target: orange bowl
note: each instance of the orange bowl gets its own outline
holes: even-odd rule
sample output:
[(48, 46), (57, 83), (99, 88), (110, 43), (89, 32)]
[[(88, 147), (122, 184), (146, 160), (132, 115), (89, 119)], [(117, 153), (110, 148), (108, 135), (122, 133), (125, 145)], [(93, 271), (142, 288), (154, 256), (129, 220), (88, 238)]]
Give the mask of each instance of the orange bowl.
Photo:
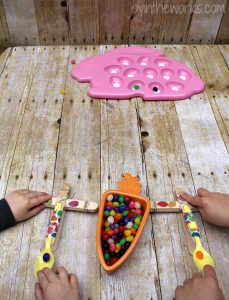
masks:
[[(121, 190), (107, 190), (103, 195), (101, 201), (98, 217), (96, 236), (96, 241), (98, 254), (100, 262), (103, 268), (106, 272), (111, 273), (117, 270), (125, 261), (132, 252), (136, 245), (138, 241), (143, 229), (150, 211), (150, 200), (139, 195), (134, 194), (125, 192)], [(123, 256), (116, 262), (112, 265), (111, 266), (107, 265), (103, 255), (101, 239), (103, 227), (105, 203), (106, 203), (107, 197), (109, 194), (116, 195), (128, 196), (135, 200), (139, 202), (144, 210), (144, 214), (141, 221), (140, 225), (133, 240)]]

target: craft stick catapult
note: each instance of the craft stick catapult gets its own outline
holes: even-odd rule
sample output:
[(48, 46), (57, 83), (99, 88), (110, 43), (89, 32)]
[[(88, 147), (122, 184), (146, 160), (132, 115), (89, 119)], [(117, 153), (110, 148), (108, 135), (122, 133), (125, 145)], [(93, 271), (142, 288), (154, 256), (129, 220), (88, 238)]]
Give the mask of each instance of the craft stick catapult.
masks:
[(214, 267), (214, 262), (209, 253), (202, 246), (198, 227), (192, 212), (199, 210), (189, 205), (181, 195), (183, 190), (179, 188), (175, 189), (176, 200), (151, 202), (148, 198), (140, 195), (141, 187), (137, 176), (126, 173), (118, 183), (119, 189), (106, 191), (102, 196), (100, 207), (97, 202), (74, 199), (68, 199), (68, 195), (70, 190), (70, 185), (66, 183), (63, 184), (57, 198), (51, 198), (45, 205), (49, 208), (54, 208), (50, 220), (45, 241), (45, 246), (37, 258), (34, 265), (34, 273), (37, 278), (37, 272), (46, 267), (51, 269), (54, 265), (54, 257), (53, 252), (57, 249), (66, 210), (83, 212), (88, 213), (95, 213), (99, 209), (96, 237), (96, 242), (99, 259), (102, 266), (106, 272), (111, 273), (117, 270), (122, 265), (132, 252), (136, 245), (142, 232), (148, 216), (150, 212), (156, 213), (165, 212), (182, 212), (181, 216), (189, 252), (193, 257), (193, 262), (201, 272), (206, 264), (210, 265)]

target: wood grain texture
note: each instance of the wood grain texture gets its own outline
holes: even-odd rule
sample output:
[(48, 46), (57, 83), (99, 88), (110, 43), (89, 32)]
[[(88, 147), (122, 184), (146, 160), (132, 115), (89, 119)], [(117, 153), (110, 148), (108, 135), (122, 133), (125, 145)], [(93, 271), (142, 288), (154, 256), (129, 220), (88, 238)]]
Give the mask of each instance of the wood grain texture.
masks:
[(32, 1), (26, 0), (0, 0), (0, 48), (3, 47), (19, 45), (39, 45), (92, 44), (117, 44), (128, 43), (141, 44), (153, 43), (174, 44), (201, 44), (224, 43), (228, 42), (229, 36), (228, 26), (229, 4), (229, 0), (224, 0), (216, 4), (214, 0), (184, 0), (180, 1), (176, 0), (69, 0), (36, 0)]
[[(122, 173), (129, 172), (139, 176), (143, 188), (141, 193), (154, 201), (174, 199), (174, 188), (179, 186), (189, 193), (195, 194), (199, 186), (203, 186), (211, 190), (229, 193), (228, 184), (229, 162), (226, 139), (228, 125), (227, 88), (229, 46), (154, 46), (164, 51), (167, 56), (180, 60), (202, 77), (206, 84), (206, 90), (202, 93), (184, 101), (145, 102), (138, 98), (125, 101), (91, 99), (87, 96), (88, 84), (78, 83), (71, 77), (70, 72), (75, 65), (70, 64), (73, 58), (78, 62), (92, 55), (105, 52), (115, 46), (83, 46), (74, 47), (65, 46), (12, 48), (4, 52), (0, 57), (0, 191), (2, 196), (15, 189), (22, 187), (49, 192), (56, 196), (63, 182), (68, 182), (71, 186), (70, 198), (99, 202), (104, 191), (111, 188), (116, 188)], [(122, 268), (112, 275), (108, 275), (102, 270), (97, 257), (95, 239), (97, 215), (66, 211), (59, 244), (55, 254), (56, 266), (65, 265), (69, 271), (79, 276), (81, 299), (173, 299), (175, 287), (196, 270), (189, 254), (179, 213), (152, 213), (137, 246)], [(43, 245), (51, 210), (47, 209), (36, 217), (13, 228), (0, 233), (1, 252), (0, 257), (0, 274), (1, 300), (12, 299), (32, 300), (34, 291), (33, 263)], [(218, 278), (227, 300), (229, 293), (228, 285), (229, 275), (228, 268), (229, 260), (228, 229), (219, 228), (203, 222), (199, 214), (195, 213), (202, 237), (204, 247), (210, 252), (215, 260)], [(65, 96), (60, 93), (61, 89), (65, 89)], [(210, 65), (205, 57), (210, 57)]]

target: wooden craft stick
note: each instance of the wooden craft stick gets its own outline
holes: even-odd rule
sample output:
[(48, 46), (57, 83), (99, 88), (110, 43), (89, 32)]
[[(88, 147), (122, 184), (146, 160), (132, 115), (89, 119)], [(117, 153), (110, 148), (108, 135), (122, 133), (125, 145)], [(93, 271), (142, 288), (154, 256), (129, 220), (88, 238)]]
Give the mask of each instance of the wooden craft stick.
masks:
[[(67, 199), (65, 202), (64, 210), (73, 211), (86, 212), (93, 213), (97, 212), (99, 206), (97, 202), (88, 201), (84, 201), (76, 199)], [(45, 205), (48, 208), (54, 208), (57, 202), (58, 202), (58, 198), (54, 198), (54, 197), (48, 201)]]
[[(193, 255), (193, 253), (195, 249), (195, 242), (193, 238), (191, 237), (190, 232), (184, 219), (184, 217), (182, 213), (180, 216), (181, 220), (184, 230), (184, 232), (188, 248), (190, 254)], [(182, 199), (181, 195), (184, 191), (180, 188), (176, 188), (174, 191), (177, 198), (178, 199), (181, 201), (184, 201), (184, 204), (187, 202), (183, 199)], [(190, 209), (191, 208), (193, 212), (193, 209), (194, 207), (190, 205)], [(183, 203), (179, 204), (182, 205), (182, 204)]]
[[(181, 212), (181, 205), (178, 201), (172, 200), (168, 201), (155, 201), (151, 206), (150, 212), (155, 213), (170, 213)], [(193, 212), (199, 211), (197, 207), (191, 207)]]
[[(63, 208), (64, 208), (66, 200), (70, 191), (70, 185), (66, 183), (65, 182), (62, 186), (58, 195), (57, 202), (62, 202)], [(60, 222), (57, 233), (56, 237), (54, 241), (51, 245), (51, 251), (53, 251), (54, 252), (57, 248), (59, 241), (61, 233), (61, 231), (63, 223), (65, 213), (64, 209), (62, 215)]]

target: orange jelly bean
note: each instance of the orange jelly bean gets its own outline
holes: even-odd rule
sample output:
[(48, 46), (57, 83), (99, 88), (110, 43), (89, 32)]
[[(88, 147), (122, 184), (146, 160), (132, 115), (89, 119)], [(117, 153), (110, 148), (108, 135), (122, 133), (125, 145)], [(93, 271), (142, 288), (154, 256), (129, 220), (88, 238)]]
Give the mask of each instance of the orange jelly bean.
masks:
[(196, 257), (201, 260), (202, 258), (203, 260), (204, 254), (203, 256), (203, 252), (199, 251), (196, 252)]
[(120, 220), (122, 218), (122, 214), (120, 213), (119, 213), (115, 215), (115, 219)]
[(136, 229), (133, 228), (133, 226), (130, 230), (132, 235), (136, 235)]

